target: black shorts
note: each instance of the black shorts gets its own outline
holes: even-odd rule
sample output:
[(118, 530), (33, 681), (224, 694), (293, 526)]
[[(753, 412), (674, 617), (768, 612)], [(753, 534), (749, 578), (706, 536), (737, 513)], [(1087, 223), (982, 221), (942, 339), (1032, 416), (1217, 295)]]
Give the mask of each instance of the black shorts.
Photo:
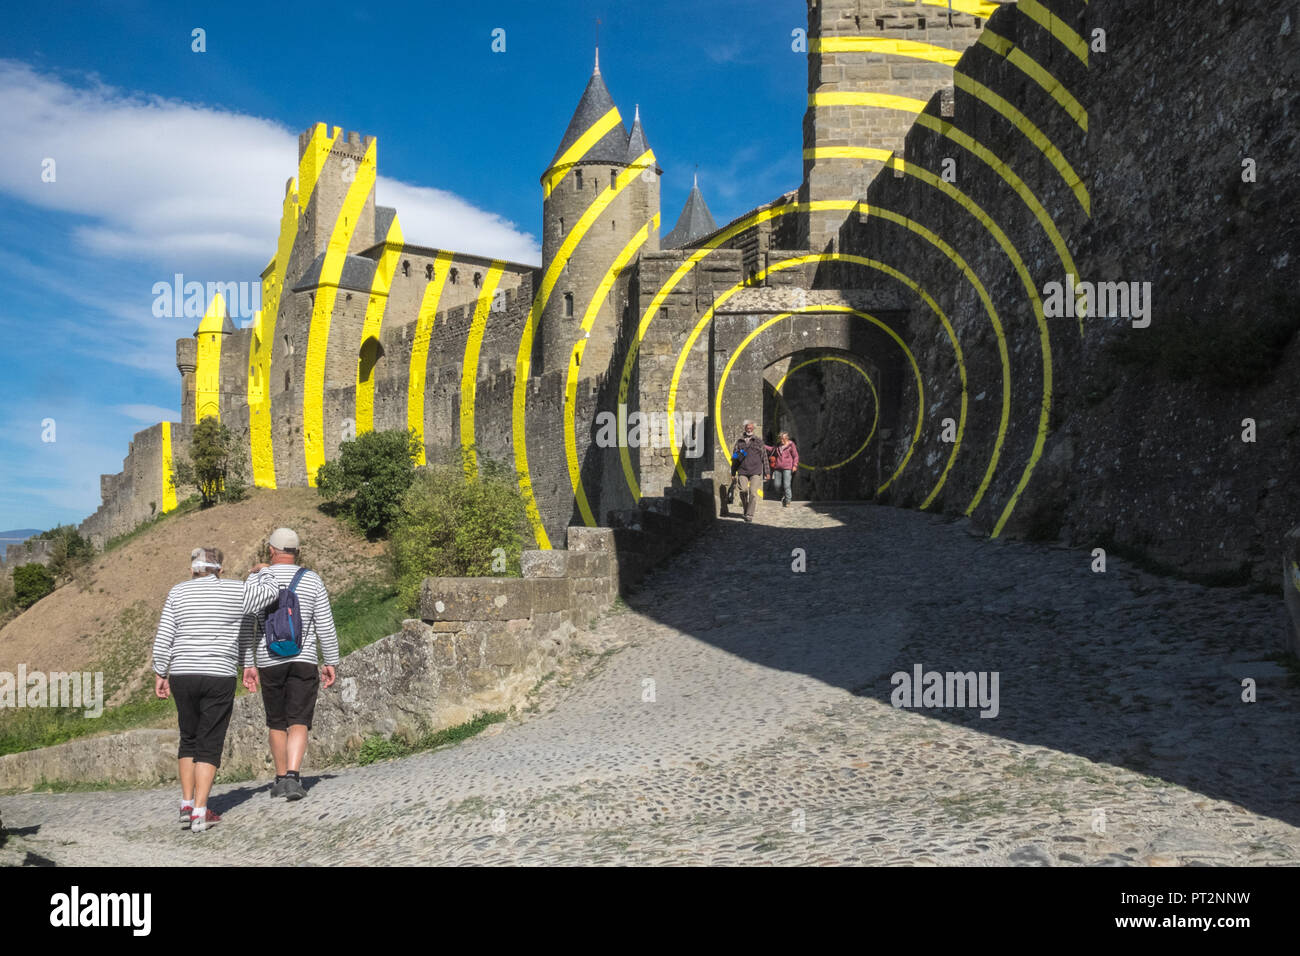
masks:
[(232, 714), (237, 678), (182, 674), (169, 676), (169, 685), (177, 707), (180, 736), (178, 759), (188, 758), (220, 767), (226, 733)]
[(320, 680), (317, 664), (303, 662), (293, 662), (267, 668), (259, 668), (259, 675), (262, 682), (262, 698), (266, 712), (268, 728), (274, 730), (287, 730), (290, 725), (304, 725), (310, 730), (319, 688)]

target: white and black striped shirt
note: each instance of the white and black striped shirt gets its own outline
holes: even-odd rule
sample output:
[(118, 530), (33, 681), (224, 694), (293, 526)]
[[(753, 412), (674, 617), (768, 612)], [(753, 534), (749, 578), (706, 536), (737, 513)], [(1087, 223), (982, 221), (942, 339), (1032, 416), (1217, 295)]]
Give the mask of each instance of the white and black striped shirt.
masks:
[(166, 599), (153, 646), (154, 672), (160, 676), (183, 674), (225, 677), (236, 676), (245, 648), (250, 652), (254, 638), (251, 616), (276, 600), (279, 590), (276, 578), (264, 569), (243, 581), (206, 575), (174, 585)]
[[(337, 666), (339, 661), (339, 646), (326, 586), (316, 572), (308, 570), (303, 576), (296, 590), (303, 623), (303, 649), (297, 656), (290, 658), (275, 657), (267, 649), (265, 639), (265, 612), (257, 614), (256, 640), (251, 645), (244, 645), (244, 666), (252, 666), (255, 658), (257, 668), (264, 668), (299, 662)], [(273, 564), (266, 569), (275, 579), (279, 588), (288, 588), (299, 568), (296, 564)]]

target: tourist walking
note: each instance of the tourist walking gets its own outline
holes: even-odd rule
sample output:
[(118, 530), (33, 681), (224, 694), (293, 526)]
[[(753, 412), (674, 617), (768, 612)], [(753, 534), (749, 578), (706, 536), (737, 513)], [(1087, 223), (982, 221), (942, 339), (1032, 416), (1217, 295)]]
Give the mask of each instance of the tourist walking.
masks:
[(796, 445), (790, 438), (789, 433), (784, 431), (779, 434), (777, 444), (771, 448), (770, 462), (776, 490), (782, 494), (782, 506), (787, 508), (791, 500), (793, 476), (799, 466), (799, 453)]
[(757, 432), (754, 421), (746, 420), (743, 427), (743, 434), (737, 441), (733, 449), (732, 462), (733, 474), (739, 482), (740, 491), (745, 521), (752, 523), (763, 481), (768, 477), (769, 467), (767, 457), (769, 449)]
[(220, 578), (223, 554), (216, 548), (195, 548), (191, 553), (191, 579), (174, 586), (167, 596), (153, 645), (153, 667), (156, 677), (155, 691), (158, 698), (175, 697), (179, 725), (178, 774), (182, 787), (181, 826), (200, 833), (220, 822), (222, 817), (208, 809), (207, 802), (222, 755), (226, 733), (231, 718), (242, 644), (252, 648), (251, 616), (274, 601), (279, 589), (271, 573), (256, 570), (246, 581)]
[(259, 636), (245, 658), (244, 684), (250, 693), (256, 693), (260, 681), (276, 778), (269, 795), (297, 801), (306, 795), (299, 777), (320, 688), (334, 685), (339, 657), (338, 641), (326, 587), (317, 573), (299, 566), (300, 542), (295, 531), (280, 527), (269, 538), (270, 566), (263, 565), (282, 589), (292, 589), (300, 611), (296, 647), (273, 646), (267, 639), (265, 614), (258, 617)]

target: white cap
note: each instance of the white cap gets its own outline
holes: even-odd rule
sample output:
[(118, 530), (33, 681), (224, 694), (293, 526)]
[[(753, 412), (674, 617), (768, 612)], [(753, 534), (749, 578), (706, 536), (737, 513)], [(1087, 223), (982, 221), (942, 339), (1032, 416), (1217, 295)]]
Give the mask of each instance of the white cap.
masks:
[(299, 549), (299, 540), (297, 534), (289, 528), (279, 528), (272, 533), (269, 540), (269, 545), (281, 551), (295, 551)]

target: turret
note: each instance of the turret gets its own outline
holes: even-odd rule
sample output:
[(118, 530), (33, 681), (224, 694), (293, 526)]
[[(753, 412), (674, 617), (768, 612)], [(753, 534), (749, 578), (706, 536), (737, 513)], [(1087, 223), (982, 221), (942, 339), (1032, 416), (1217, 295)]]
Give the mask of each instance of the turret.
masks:
[(672, 231), (663, 238), (662, 245), (664, 249), (672, 249), (690, 247), (693, 242), (715, 231), (717, 227), (698, 186), (698, 174), (696, 174), (691, 191)]
[[(542, 253), (544, 274), (555, 274), (555, 283), (541, 318), (542, 366), (539, 372), (568, 369), (576, 342), (583, 339), (582, 373), (594, 375), (604, 371), (611, 355), (622, 313), (622, 285), (605, 287), (586, 336), (581, 326), (590, 304), (618, 255), (659, 212), (659, 170), (637, 114), (629, 135), (601, 75), (597, 51), (595, 68), (551, 162), (541, 177), (544, 196)], [(657, 228), (652, 225), (640, 250), (658, 250)]]

